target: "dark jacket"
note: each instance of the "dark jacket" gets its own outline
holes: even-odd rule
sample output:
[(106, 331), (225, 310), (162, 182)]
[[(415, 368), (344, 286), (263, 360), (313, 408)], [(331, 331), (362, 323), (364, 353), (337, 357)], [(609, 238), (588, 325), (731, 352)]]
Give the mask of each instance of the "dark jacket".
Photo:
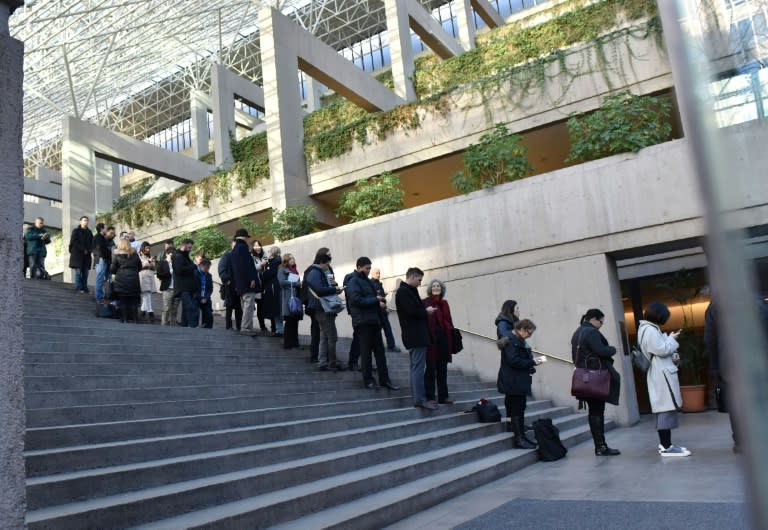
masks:
[(404, 346), (408, 349), (427, 347), (430, 342), (428, 323), (428, 314), (419, 295), (417, 288), (409, 285), (404, 280), (397, 289), (395, 297), (396, 308), (398, 312), (398, 317), (402, 332), (402, 339)]
[(200, 287), (196, 297), (199, 301), (204, 299), (210, 304), (211, 302), (211, 296), (213, 292), (213, 281), (212, 276), (209, 272), (207, 273), (198, 268), (196, 271), (196, 273)]
[(336, 294), (336, 287), (330, 285), (326, 272), (317, 265), (312, 265), (305, 273), (304, 282), (311, 291), (308, 294), (307, 310), (321, 312), (323, 312), (322, 305), (315, 295), (321, 297)]
[(577, 367), (596, 369), (600, 367), (610, 370), (611, 376), (610, 394), (605, 402), (618, 406), (620, 393), (620, 375), (613, 367), (613, 357), (616, 353), (616, 348), (609, 345), (607, 340), (600, 331), (589, 323), (585, 322), (575, 331), (571, 339), (572, 351), (572, 359)]
[(94, 261), (97, 262), (101, 259), (104, 259), (107, 264), (111, 264), (112, 256), (112, 252), (114, 245), (113, 240), (108, 240), (102, 233), (98, 233), (93, 236), (92, 252)]
[(123, 296), (139, 296), (141, 293), (139, 275), (139, 271), (141, 268), (141, 261), (137, 253), (130, 255), (123, 253), (116, 253), (110, 267), (110, 272), (114, 275), (113, 284), (113, 291), (117, 294)]
[(70, 256), (69, 261), (69, 267), (76, 269), (90, 269), (92, 262), (91, 254), (93, 246), (93, 242), (94, 236), (90, 229), (86, 228), (78, 227), (73, 230), (71, 235), (69, 247)]
[(171, 282), (172, 276), (170, 267), (170, 263), (166, 260), (157, 261), (156, 268), (156, 276), (160, 281), (160, 285), (159, 289), (161, 292), (169, 289)]
[[(525, 341), (513, 333), (508, 342), (501, 352), (501, 362), (497, 380), (497, 388), (499, 392), (508, 395), (527, 395), (531, 392), (532, 376), (535, 371), (535, 364), (531, 350)], [(499, 328), (500, 324), (506, 329), (511, 321), (505, 317), (500, 323), (497, 318), (497, 335), (504, 336)]]
[(26, 243), (26, 251), (28, 255), (39, 254), (44, 257), (48, 254), (45, 246), (51, 242), (50, 236), (44, 227), (39, 229), (33, 225), (24, 233), (24, 239)]
[(279, 282), (278, 273), (282, 261), (279, 256), (275, 256), (268, 260), (267, 265), (263, 268), (261, 276), (263, 294), (262, 297), (262, 310), (264, 318), (275, 318), (280, 319), (282, 316), (282, 289)]
[(381, 312), (376, 290), (374, 284), (365, 276), (361, 273), (356, 271), (350, 275), (348, 280), (345, 280), (346, 286), (346, 294), (347, 306), (352, 319), (353, 327), (364, 325), (381, 325), (380, 316)]
[(189, 252), (183, 252), (177, 249), (173, 252), (172, 259), (173, 277), (174, 293), (179, 293), (186, 292), (197, 293), (199, 286), (195, 271), (197, 267), (189, 257)]
[(228, 251), (220, 258), (217, 269), (220, 281), (224, 285), (229, 285), (233, 279), (233, 275), (231, 263), (231, 251)]
[[(230, 265), (232, 269), (233, 281), (236, 292), (241, 295), (251, 292), (260, 292), (261, 288), (259, 277), (254, 260), (247, 243), (243, 240), (237, 240), (235, 245), (230, 254)], [(255, 282), (255, 287), (251, 287), (251, 282)]]

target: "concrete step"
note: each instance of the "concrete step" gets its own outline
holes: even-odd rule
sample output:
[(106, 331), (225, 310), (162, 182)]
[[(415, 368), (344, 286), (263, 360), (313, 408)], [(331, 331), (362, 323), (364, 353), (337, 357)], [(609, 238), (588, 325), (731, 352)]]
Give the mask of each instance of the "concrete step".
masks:
[[(229, 412), (88, 424), (74, 424), (43, 427), (28, 427), (24, 446), (29, 451), (51, 449), (128, 440), (241, 428), (278, 422), (287, 422), (310, 419), (331, 415), (339, 416), (382, 413), (389, 409), (397, 409), (411, 417), (428, 417), (432, 413), (413, 408), (410, 397), (404, 396), (392, 396), (382, 392), (363, 399), (335, 402), (307, 403), (301, 406), (277, 407)], [(455, 395), (457, 402), (451, 406), (441, 406), (439, 411), (450, 410), (458, 411), (470, 409), (478, 398), (477, 390)], [(502, 398), (491, 398), (498, 404), (502, 402)], [(537, 401), (530, 406), (540, 406)]]
[[(334, 505), (303, 517), (271, 526), (267, 523), (259, 528), (268, 526), (273, 530), (294, 530), (308, 528), (363, 530), (379, 529), (485, 484), (495, 481), (536, 462), (538, 458), (535, 451), (508, 449), (427, 477), (419, 479), (349, 502)], [(145, 525), (140, 528), (157, 530), (161, 529), (179, 528), (200, 528), (204, 525), (212, 523), (222, 527), (233, 524), (240, 525), (252, 521), (244, 502), (239, 506), (231, 506), (224, 518), (225, 508), (211, 509)], [(563, 444), (570, 448), (590, 438), (589, 429), (581, 426), (561, 430), (560, 434)]]
[[(326, 506), (341, 499), (354, 499), (418, 478), (428, 476), (475, 459), (477, 455), (502, 451), (510, 446), (510, 434), (503, 433), (466, 440), (441, 432), (433, 433), (281, 463), (166, 485), (118, 495), (33, 510), (26, 513), (29, 529), (48, 527), (71, 528), (100, 527), (104, 528), (153, 522), (162, 517), (185, 514), (189, 511), (250, 498), (252, 502), (250, 514), (255, 527), (306, 514), (320, 506)], [(400, 458), (409, 451), (419, 451), (410, 457)], [(467, 430), (460, 427), (457, 432)]]
[[(324, 383), (313, 383), (314, 392), (280, 394), (286, 386), (278, 384), (260, 385), (253, 391), (261, 394), (209, 399), (195, 399), (141, 403), (123, 403), (38, 409), (27, 409), (27, 424), (31, 427), (44, 427), (49, 426), (141, 420), (155, 418), (171, 417), (252, 410), (259, 407), (272, 407), (301, 406), (308, 403), (334, 402), (358, 399), (362, 382), (343, 384), (333, 381)], [(454, 397), (468, 392), (475, 397), (478, 393), (477, 383), (458, 383), (451, 386)], [(392, 391), (381, 389), (380, 394), (400, 399), (401, 404), (406, 405), (412, 401), (408, 390)], [(348, 390), (334, 390), (346, 386)]]

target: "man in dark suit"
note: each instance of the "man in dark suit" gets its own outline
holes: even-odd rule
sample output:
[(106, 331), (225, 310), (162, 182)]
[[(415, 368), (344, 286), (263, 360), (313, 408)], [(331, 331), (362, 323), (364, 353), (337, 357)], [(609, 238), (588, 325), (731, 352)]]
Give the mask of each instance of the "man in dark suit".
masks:
[(414, 402), (414, 406), (428, 410), (434, 410), (438, 408), (438, 404), (434, 401), (427, 401), (425, 390), (424, 376), (426, 363), (426, 351), (430, 341), (428, 325), (428, 313), (435, 311), (434, 307), (425, 308), (417, 291), (425, 274), (419, 268), (410, 268), (406, 273), (406, 279), (399, 285), (395, 298), (402, 334), (403, 345), (410, 350), (411, 391)]
[(235, 243), (230, 253), (230, 263), (235, 291), (240, 298), (243, 313), (241, 327), (241, 334), (254, 335), (253, 325), (256, 294), (261, 291), (261, 287), (257, 269), (246, 239), (250, 237), (247, 230), (240, 228), (235, 233)]

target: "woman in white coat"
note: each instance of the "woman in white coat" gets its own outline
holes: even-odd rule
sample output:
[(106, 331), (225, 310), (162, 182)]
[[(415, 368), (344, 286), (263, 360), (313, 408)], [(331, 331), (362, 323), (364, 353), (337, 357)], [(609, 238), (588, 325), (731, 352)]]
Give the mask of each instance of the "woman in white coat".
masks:
[(692, 453), (687, 448), (671, 444), (671, 430), (679, 427), (678, 409), (683, 405), (677, 371), (679, 360), (677, 339), (680, 331), (665, 334), (659, 328), (669, 320), (670, 312), (667, 306), (660, 302), (655, 301), (650, 303), (646, 309), (638, 330), (638, 343), (643, 353), (651, 361), (647, 374), (647, 383), (651, 407), (656, 416), (656, 427), (660, 441), (659, 452), (664, 457), (681, 456), (688, 456)]

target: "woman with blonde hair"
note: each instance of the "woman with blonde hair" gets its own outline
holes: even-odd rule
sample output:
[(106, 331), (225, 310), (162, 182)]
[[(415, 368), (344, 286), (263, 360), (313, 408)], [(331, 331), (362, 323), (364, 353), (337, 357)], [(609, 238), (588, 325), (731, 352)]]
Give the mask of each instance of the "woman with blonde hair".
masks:
[(281, 293), (281, 287), (278, 278), (278, 274), (282, 261), (280, 248), (276, 246), (272, 246), (268, 252), (268, 256), (266, 265), (264, 265), (262, 274), (263, 300), (264, 317), (271, 319), (271, 331), (274, 336), (283, 336), (283, 331)]
[(112, 289), (119, 299), (121, 315), (121, 322), (125, 323), (130, 318), (138, 324), (138, 306), (141, 293), (139, 274), (141, 266), (141, 260), (127, 239), (121, 239), (115, 252), (110, 269), (114, 277)]

